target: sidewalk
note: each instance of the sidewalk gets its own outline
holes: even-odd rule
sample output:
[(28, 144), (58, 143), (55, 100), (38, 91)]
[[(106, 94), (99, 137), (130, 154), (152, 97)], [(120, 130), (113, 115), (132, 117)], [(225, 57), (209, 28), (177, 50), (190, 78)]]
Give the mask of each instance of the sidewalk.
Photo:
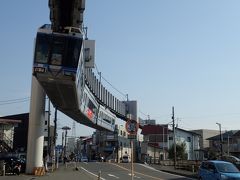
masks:
[(175, 174), (191, 178), (197, 179), (197, 172), (193, 172), (185, 170), (179, 169), (175, 169), (174, 166), (167, 166), (154, 164), (150, 164), (150, 166), (156, 169), (161, 171), (166, 172), (173, 174)]
[(75, 168), (75, 164), (71, 163), (69, 163), (66, 169), (65, 165), (60, 165), (59, 167), (56, 171), (47, 173), (43, 176), (39, 176), (20, 174), (19, 176), (15, 175), (0, 176), (0, 179), (3, 180), (69, 180), (67, 179), (72, 180), (86, 179), (91, 179), (94, 177), (82, 171), (81, 169), (77, 170)]

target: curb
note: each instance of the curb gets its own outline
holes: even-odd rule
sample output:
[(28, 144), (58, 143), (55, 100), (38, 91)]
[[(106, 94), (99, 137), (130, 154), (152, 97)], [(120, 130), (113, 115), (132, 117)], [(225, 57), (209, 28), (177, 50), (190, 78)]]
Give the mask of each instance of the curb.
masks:
[(197, 179), (197, 174), (195, 175), (189, 175), (179, 172), (171, 171), (160, 169), (159, 168), (160, 171), (167, 172), (167, 173), (179, 175), (184, 176), (190, 178)]

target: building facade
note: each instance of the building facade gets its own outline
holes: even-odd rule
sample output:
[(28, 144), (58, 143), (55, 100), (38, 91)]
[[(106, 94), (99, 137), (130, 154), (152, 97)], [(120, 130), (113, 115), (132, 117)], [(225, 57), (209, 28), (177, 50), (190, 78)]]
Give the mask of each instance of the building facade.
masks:
[[(176, 144), (179, 144), (184, 143), (186, 148), (185, 150), (187, 154), (187, 160), (199, 160), (200, 156), (199, 153), (200, 147), (199, 143), (200, 137), (200, 135), (194, 132), (193, 132), (178, 128), (175, 128), (175, 136)], [(173, 131), (170, 131), (169, 138), (169, 147), (173, 146), (174, 143), (173, 138), (174, 136)]]
[[(128, 155), (131, 159), (131, 150), (130, 141), (128, 138), (127, 133), (125, 129), (125, 126), (121, 125), (117, 125), (115, 126), (115, 130), (114, 132), (104, 131), (98, 131), (97, 129), (96, 133), (95, 140), (92, 141), (96, 143), (96, 152), (98, 152), (99, 156), (103, 156), (106, 160), (113, 160), (117, 162), (120, 162), (122, 158), (123, 155)], [(136, 150), (136, 146), (135, 144), (135, 148)]]
[(164, 160), (167, 158), (167, 154), (169, 147), (168, 141), (169, 131), (168, 126), (167, 124), (159, 125), (153, 125), (149, 124), (144, 126), (143, 126), (141, 134), (143, 135), (143, 141), (141, 147), (141, 153), (142, 155), (141, 160), (144, 162), (149, 161), (157, 162), (160, 160)]
[[(2, 130), (0, 130), (0, 138), (6, 142), (8, 142), (10, 149), (8, 149), (8, 152), (22, 153), (26, 153), (27, 149), (28, 131), (29, 117), (29, 113), (22, 113), (24, 114), (20, 114), (5, 116), (0, 118), (1, 119), (0, 124), (0, 126)], [(45, 116), (44, 125), (45, 125), (43, 130), (44, 132), (44, 151), (46, 152), (48, 148), (48, 140), (50, 143), (50, 149), (52, 146), (54, 134), (53, 136), (53, 126), (50, 125), (50, 128), (48, 128), (48, 122), (49, 122), (47, 118), (48, 116), (48, 112), (46, 112)], [(48, 130), (50, 129), (49, 138), (48, 135)], [(3, 122), (5, 123), (1, 123), (1, 122)]]
[[(213, 155), (208, 155), (209, 158), (215, 158), (221, 155), (222, 154), (229, 155), (233, 155), (239, 157), (240, 157), (240, 130), (232, 130), (222, 133), (221, 136), (219, 134), (215, 136), (211, 137), (207, 139), (209, 142), (209, 152), (215, 152), (211, 154)], [(221, 145), (222, 147), (222, 153), (221, 150)]]
[(156, 125), (156, 120), (152, 119), (148, 119), (144, 120), (140, 118), (139, 119), (139, 125), (143, 127), (143, 126), (148, 125)]

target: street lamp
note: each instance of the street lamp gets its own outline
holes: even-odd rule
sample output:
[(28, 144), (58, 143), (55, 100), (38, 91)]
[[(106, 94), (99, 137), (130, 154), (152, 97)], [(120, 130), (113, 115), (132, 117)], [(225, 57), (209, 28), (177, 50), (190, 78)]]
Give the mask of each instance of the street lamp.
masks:
[[(65, 130), (65, 140), (64, 153), (64, 160), (66, 157), (66, 150), (67, 136), (67, 131), (70, 130), (71, 130), (71, 128), (67, 126), (62, 127), (63, 130)], [(65, 161), (64, 162), (65, 164)]]
[(224, 155), (223, 154), (223, 147), (222, 144), (223, 146), (222, 137), (221, 128), (221, 124), (219, 123), (215, 123), (219, 126), (220, 136), (220, 156)]

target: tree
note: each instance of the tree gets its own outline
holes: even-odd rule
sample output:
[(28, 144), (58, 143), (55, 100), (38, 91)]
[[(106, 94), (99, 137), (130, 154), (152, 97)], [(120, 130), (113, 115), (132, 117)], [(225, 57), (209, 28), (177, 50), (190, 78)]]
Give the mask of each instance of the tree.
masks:
[[(186, 144), (187, 143), (184, 142), (176, 144), (176, 155), (177, 159), (185, 160), (189, 157), (188, 156), (186, 152)], [(168, 152), (169, 154), (169, 159), (172, 159), (173, 161), (174, 157), (174, 145), (172, 145), (169, 150)]]

